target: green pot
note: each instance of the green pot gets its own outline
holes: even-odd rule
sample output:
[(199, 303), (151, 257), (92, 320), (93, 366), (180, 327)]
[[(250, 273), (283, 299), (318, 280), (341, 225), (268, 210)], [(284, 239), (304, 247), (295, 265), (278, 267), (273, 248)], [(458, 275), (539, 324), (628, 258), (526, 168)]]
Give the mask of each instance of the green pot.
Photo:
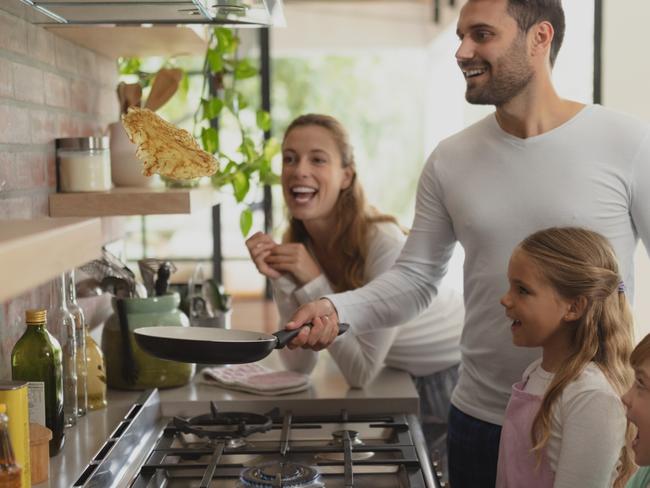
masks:
[(125, 299), (125, 303), (129, 332), (129, 338), (138, 374), (135, 382), (130, 383), (122, 376), (122, 368), (124, 353), (121, 332), (116, 307), (116, 300), (111, 301), (114, 312), (106, 321), (102, 334), (102, 347), (105, 357), (106, 365), (107, 383), (109, 387), (120, 389), (139, 390), (151, 388), (165, 388), (181, 386), (186, 384), (192, 379), (195, 365), (159, 359), (143, 351), (136, 343), (133, 334), (133, 330), (143, 327), (160, 326), (178, 326), (189, 327), (189, 318), (178, 309), (181, 300), (176, 292), (162, 296), (145, 298), (133, 298)]

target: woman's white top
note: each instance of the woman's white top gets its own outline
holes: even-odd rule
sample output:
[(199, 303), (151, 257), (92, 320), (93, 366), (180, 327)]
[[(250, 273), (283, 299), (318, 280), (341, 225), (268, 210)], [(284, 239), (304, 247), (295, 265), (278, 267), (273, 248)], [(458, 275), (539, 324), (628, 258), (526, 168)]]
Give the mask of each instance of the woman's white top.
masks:
[[(461, 294), (451, 289), (441, 288), (430, 306), (418, 317), (397, 327), (380, 329), (359, 335), (345, 334), (336, 339), (328, 349), (348, 382), (352, 387), (363, 387), (378, 371), (383, 364), (404, 370), (415, 376), (426, 376), (445, 369), (460, 362), (459, 344), (464, 318), (464, 308)], [(286, 274), (272, 281), (274, 298), (279, 310), (281, 328), (287, 323), (295, 310), (301, 305), (333, 293), (332, 285), (323, 274), (299, 288), (291, 276)], [(368, 253), (365, 265), (364, 278), (367, 283), (391, 267), (399, 255), (406, 238), (398, 226), (392, 223), (377, 223), (371, 233)], [(317, 352), (303, 349), (293, 350), (284, 348), (279, 351), (283, 362), (288, 369), (309, 374), (317, 362)]]
[[(579, 377), (568, 385), (552, 408), (551, 433), (546, 451), (551, 467), (555, 473), (554, 488), (573, 488), (577, 487), (608, 488), (612, 486), (617, 476), (618, 459), (625, 442), (626, 421), (625, 410), (621, 400), (599, 367), (594, 363), (589, 363)], [(522, 377), (529, 379), (523, 391), (542, 397), (555, 376), (541, 368), (541, 358), (530, 365)]]

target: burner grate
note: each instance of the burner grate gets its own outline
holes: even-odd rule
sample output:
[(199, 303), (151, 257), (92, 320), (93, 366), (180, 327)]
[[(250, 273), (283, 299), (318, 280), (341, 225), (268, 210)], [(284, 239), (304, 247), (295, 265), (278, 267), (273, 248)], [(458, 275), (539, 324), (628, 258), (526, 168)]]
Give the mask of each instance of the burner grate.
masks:
[(259, 488), (275, 487), (290, 488), (296, 488), (313, 485), (319, 479), (319, 474), (317, 470), (309, 466), (290, 462), (285, 463), (281, 462), (273, 462), (266, 464), (252, 467), (247, 469), (242, 473), (241, 478), (242, 482), (247, 486)]

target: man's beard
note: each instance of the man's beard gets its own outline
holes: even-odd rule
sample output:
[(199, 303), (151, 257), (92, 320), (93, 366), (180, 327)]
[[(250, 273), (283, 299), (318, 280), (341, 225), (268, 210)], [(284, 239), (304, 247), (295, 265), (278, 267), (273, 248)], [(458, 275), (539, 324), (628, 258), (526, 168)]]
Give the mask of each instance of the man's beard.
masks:
[(494, 74), (490, 66), (488, 72), (489, 80), (482, 85), (472, 87), (468, 84), (466, 92), (466, 100), (473, 104), (501, 106), (520, 94), (533, 78), (533, 72), (528, 61), (526, 54), (525, 41), (523, 36), (518, 36), (505, 54), (498, 58), (494, 65), (497, 69), (498, 75)]

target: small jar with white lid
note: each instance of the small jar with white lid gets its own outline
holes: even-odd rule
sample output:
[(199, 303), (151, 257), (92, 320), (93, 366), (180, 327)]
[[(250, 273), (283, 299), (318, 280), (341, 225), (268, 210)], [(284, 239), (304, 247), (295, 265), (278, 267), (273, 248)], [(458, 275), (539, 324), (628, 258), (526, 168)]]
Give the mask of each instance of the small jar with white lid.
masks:
[(66, 138), (56, 139), (58, 191), (63, 192), (89, 192), (110, 190), (112, 186), (111, 173), (111, 161), (108, 137), (81, 137), (79, 138)]

